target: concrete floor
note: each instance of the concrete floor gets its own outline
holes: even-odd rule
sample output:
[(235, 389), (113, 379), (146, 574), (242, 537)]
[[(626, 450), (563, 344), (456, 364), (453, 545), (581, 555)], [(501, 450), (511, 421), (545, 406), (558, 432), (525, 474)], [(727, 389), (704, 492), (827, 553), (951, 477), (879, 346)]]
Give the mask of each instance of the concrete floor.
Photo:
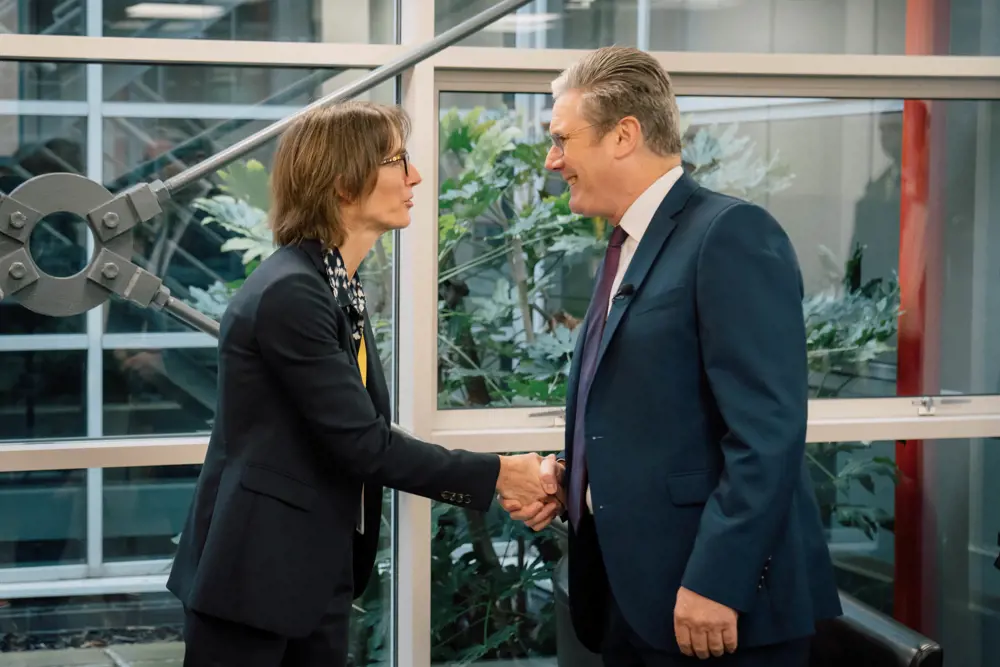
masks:
[(138, 645), (119, 645), (103, 648), (44, 650), (6, 653), (0, 654), (0, 667), (181, 667), (183, 660), (183, 644), (178, 642), (164, 642)]
[[(183, 644), (178, 641), (135, 645), (118, 645), (102, 648), (52, 650), (0, 653), (0, 667), (181, 667), (183, 660)], [(556, 667), (555, 657), (521, 660), (495, 661), (482, 661), (474, 664), (491, 667)]]

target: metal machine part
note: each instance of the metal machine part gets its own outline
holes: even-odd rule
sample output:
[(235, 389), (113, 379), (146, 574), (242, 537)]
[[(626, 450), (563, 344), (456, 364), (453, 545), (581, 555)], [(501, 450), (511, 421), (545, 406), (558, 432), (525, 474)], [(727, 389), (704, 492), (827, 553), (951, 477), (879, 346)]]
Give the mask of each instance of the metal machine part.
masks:
[[(171, 295), (161, 279), (132, 262), (135, 227), (159, 215), (172, 194), (242, 157), (277, 136), (311, 110), (344, 101), (365, 92), (527, 4), (531, 0), (504, 0), (348, 85), (166, 180), (135, 185), (115, 195), (102, 185), (77, 174), (51, 173), (31, 178), (6, 195), (0, 195), (0, 299), (13, 299), (36, 313), (59, 317), (77, 315), (105, 303), (112, 294), (145, 308), (166, 311), (186, 325), (219, 338), (219, 323)], [(62, 211), (84, 218), (94, 238), (94, 251), (87, 266), (74, 276), (56, 277), (41, 271), (32, 257), (28, 243), (33, 230), (44, 217)]]

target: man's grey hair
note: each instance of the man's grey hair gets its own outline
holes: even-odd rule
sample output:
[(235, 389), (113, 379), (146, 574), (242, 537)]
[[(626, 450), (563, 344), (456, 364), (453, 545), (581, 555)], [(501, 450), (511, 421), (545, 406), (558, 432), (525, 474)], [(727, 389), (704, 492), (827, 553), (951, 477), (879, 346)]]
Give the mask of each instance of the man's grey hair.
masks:
[(582, 111), (585, 117), (602, 134), (609, 132), (623, 117), (632, 116), (638, 120), (647, 146), (655, 153), (662, 156), (680, 155), (682, 151), (679, 112), (669, 75), (653, 57), (638, 49), (627, 47), (605, 47), (591, 53), (564, 71), (552, 84), (553, 97), (557, 99), (569, 90), (579, 90), (583, 95)]

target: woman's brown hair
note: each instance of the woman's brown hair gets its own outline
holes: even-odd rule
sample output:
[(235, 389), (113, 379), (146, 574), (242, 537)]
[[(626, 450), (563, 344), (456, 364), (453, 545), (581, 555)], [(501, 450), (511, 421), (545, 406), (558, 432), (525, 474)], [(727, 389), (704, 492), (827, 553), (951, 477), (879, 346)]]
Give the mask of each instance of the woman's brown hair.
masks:
[(319, 240), (327, 249), (343, 244), (345, 234), (340, 208), (342, 199), (353, 202), (370, 195), (375, 186), (379, 167), (386, 160), (403, 151), (411, 128), (404, 110), (393, 106), (361, 101), (349, 101), (308, 112), (284, 132), (275, 155), (271, 176), (271, 203), (269, 222), (276, 244), (284, 246), (310, 239)]

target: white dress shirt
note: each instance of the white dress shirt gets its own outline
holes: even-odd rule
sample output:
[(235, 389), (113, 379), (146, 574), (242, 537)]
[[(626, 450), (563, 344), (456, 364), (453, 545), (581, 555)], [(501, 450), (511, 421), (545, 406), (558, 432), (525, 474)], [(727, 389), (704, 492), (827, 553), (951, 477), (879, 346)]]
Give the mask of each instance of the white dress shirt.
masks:
[[(611, 288), (611, 295), (616, 294), (622, 282), (623, 278), (649, 224), (663, 200), (683, 173), (683, 166), (677, 166), (667, 172), (655, 181), (631, 204), (622, 217), (619, 225), (627, 234), (622, 246), (617, 272)], [(589, 483), (586, 490), (586, 503), (588, 510), (593, 511), (591, 491)], [(609, 299), (608, 313), (614, 300)]]

